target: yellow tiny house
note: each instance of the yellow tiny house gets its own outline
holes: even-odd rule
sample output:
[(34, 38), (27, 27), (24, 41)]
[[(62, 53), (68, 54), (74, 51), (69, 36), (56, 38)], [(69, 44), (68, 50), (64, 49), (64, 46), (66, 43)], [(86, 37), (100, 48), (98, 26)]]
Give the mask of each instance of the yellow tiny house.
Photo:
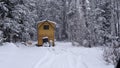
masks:
[(51, 44), (53, 47), (54, 45), (55, 31), (55, 23), (51, 21), (45, 20), (47, 21), (40, 21), (38, 24), (38, 46), (42, 46), (44, 42), (45, 44), (47, 41), (50, 45)]

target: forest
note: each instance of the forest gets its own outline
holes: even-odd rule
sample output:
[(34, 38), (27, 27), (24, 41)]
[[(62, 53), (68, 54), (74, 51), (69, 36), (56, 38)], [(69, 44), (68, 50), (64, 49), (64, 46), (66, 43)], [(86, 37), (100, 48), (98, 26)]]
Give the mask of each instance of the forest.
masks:
[(120, 57), (120, 0), (0, 0), (0, 43), (7, 42), (24, 42), (29, 40), (36, 41), (37, 41), (37, 27), (38, 21), (46, 20), (50, 20), (56, 22), (56, 32), (55, 34), (56, 40), (61, 41), (71, 41), (73, 44), (74, 45), (78, 46), (91, 47), (103, 46), (104, 48), (104, 56), (103, 54), (104, 59), (107, 63), (111, 63), (115, 65), (118, 61)]

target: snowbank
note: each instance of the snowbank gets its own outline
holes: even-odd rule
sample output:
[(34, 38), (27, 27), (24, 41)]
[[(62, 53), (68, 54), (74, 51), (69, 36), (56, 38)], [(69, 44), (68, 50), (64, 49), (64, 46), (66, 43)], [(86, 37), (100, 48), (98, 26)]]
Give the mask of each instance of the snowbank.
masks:
[(10, 43), (6, 42), (5, 44), (4, 42), (2, 47), (11, 48), (18, 48), (14, 43)]
[[(103, 52), (101, 49), (102, 48), (91, 48), (77, 47), (73, 47), (71, 43), (69, 42), (70, 43), (64, 42), (57, 42), (55, 47), (20, 47), (19, 48), (13, 43), (5, 43), (3, 47), (2, 45), (0, 48), (0, 68), (114, 68), (113, 65), (107, 65), (105, 64), (102, 56)], [(21, 45), (20, 43), (19, 47), (20, 45)]]

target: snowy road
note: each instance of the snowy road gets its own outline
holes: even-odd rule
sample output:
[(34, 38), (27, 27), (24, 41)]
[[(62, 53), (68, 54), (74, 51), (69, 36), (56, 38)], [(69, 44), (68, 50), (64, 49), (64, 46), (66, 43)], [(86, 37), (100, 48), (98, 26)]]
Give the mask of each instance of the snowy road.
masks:
[(101, 49), (99, 48), (89, 48), (79, 47), (75, 47), (71, 46), (71, 43), (63, 42), (57, 42), (56, 45), (58, 46), (54, 47), (26, 47), (22, 46), (18, 48), (19, 47), (17, 47), (12, 43), (6, 43), (5, 46), (0, 47), (0, 68), (114, 68), (113, 65), (106, 65), (102, 58), (102, 53), (103, 53)]

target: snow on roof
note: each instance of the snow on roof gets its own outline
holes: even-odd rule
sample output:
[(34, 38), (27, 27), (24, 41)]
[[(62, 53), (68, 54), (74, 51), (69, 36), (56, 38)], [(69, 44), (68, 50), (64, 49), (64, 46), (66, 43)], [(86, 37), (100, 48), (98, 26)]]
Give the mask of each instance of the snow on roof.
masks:
[(41, 39), (45, 39), (49, 37), (46, 37), (48, 36), (44, 37)]
[(38, 21), (38, 23), (48, 21), (56, 25), (56, 22), (48, 20), (41, 20), (43, 21)]

